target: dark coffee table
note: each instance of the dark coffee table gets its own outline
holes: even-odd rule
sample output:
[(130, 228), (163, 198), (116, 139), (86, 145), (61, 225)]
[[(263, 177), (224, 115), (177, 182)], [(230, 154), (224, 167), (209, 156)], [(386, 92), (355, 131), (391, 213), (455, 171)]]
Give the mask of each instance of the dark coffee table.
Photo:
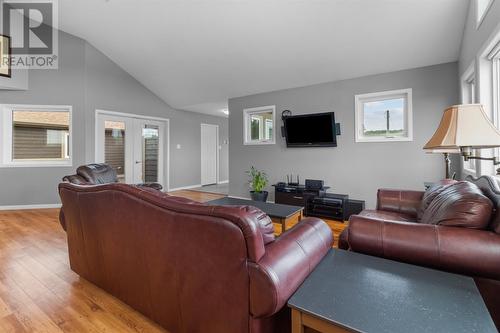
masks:
[(281, 226), (281, 232), (284, 232), (286, 229), (286, 225), (294, 222), (298, 222), (302, 219), (303, 215), (303, 211), (304, 207), (279, 204), (255, 201), (236, 198), (228, 197), (223, 198), (214, 200), (207, 202), (207, 204), (212, 205), (222, 205), (239, 206), (250, 205), (256, 207), (260, 209), (264, 212), (272, 219), (274, 223), (279, 223)]
[(473, 332), (492, 333), (497, 331), (479, 292), (472, 278), (356, 253), (332, 249), (291, 298), (288, 303), (292, 310), (292, 333), (304, 332), (304, 328), (308, 327), (320, 332), (395, 332), (415, 333), (428, 332), (437, 333), (441, 332), (468, 333)]

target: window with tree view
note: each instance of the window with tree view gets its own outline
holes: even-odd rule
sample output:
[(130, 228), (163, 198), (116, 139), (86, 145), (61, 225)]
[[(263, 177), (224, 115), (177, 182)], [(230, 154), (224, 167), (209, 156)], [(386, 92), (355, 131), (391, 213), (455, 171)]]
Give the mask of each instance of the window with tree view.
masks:
[(248, 109), (244, 109), (244, 144), (248, 145), (257, 144), (271, 144), (275, 143), (274, 123), (275, 115), (275, 106), (268, 106), (264, 107), (260, 107)]
[(376, 93), (356, 96), (356, 142), (383, 141), (411, 141), (411, 102), (411, 91), (406, 91)]

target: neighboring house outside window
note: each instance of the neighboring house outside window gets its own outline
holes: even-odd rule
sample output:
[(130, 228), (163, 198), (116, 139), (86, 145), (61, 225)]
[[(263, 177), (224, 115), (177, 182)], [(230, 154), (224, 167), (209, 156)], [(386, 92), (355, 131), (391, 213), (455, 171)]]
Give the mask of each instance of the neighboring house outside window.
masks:
[(11, 105), (2, 105), (2, 129), (3, 133), (2, 158), (0, 165), (5, 166), (26, 166), (71, 165), (71, 151), (70, 147), (71, 143), (71, 107), (49, 106)]

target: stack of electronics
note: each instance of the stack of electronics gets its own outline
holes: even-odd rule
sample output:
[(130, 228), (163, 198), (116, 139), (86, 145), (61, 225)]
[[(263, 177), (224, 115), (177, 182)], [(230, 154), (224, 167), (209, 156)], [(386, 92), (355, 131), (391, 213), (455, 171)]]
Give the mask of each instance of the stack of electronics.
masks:
[(350, 215), (359, 213), (364, 207), (364, 201), (354, 200), (350, 200), (348, 195), (327, 193), (328, 186), (324, 186), (323, 180), (317, 180), (305, 179), (305, 185), (300, 185), (298, 175), (295, 183), (292, 176), (287, 175), (287, 182), (280, 182), (275, 185), (275, 202), (281, 204), (285, 204), (304, 207), (304, 215), (309, 216), (322, 217), (342, 221), (347, 220)]
[(344, 214), (346, 203), (348, 199), (348, 195), (326, 193), (326, 194), (320, 197), (315, 197), (307, 203), (307, 208), (308, 216), (326, 217), (331, 218), (337, 220), (344, 220)]

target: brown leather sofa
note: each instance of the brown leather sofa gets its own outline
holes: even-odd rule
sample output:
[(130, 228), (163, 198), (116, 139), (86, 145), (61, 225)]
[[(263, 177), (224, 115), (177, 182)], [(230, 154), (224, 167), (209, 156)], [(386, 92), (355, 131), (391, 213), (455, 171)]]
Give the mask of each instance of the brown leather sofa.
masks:
[(340, 248), (399, 261), (471, 276), (475, 278), (476, 283), (497, 326), (500, 327), (500, 246), (500, 213), (498, 209), (500, 201), (500, 187), (496, 178), (483, 176), (477, 179), (470, 178), (463, 182), (445, 181), (433, 186), (425, 192), (418, 191), (378, 190), (376, 210), (367, 210), (358, 215), (351, 216), (348, 227), (342, 234), (339, 241)]
[[(63, 177), (63, 181), (81, 185), (94, 185), (112, 183), (118, 183), (118, 179), (116, 171), (110, 166), (101, 162), (100, 164), (93, 164), (83, 165), (77, 168), (76, 174)], [(148, 187), (158, 190), (162, 190), (162, 184), (152, 182), (148, 183), (137, 184), (137, 186), (141, 186)]]
[(61, 223), (67, 234), (70, 263), (72, 270), (160, 324), (172, 333), (261, 333), (290, 332), (290, 313), (285, 303), (331, 248), (333, 241), (331, 230), (323, 221), (315, 218), (306, 218), (275, 240), (271, 219), (257, 208), (245, 206), (237, 207), (211, 206), (172, 196), (148, 188), (119, 184), (81, 186), (65, 182), (58, 185), (62, 204)]

